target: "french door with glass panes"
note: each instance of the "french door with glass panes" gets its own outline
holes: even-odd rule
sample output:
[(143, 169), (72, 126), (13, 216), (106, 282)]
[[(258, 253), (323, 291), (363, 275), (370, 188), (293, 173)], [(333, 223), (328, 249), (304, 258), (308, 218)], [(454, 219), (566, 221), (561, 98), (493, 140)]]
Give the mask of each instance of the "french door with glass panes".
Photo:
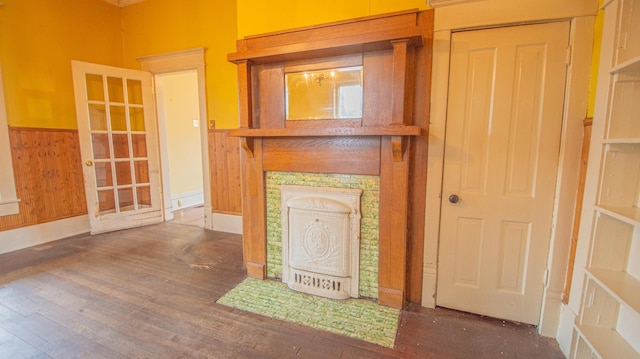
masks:
[(85, 184), (85, 189), (92, 234), (156, 223), (163, 221), (161, 197), (158, 145), (156, 126), (155, 106), (152, 91), (152, 75), (147, 72), (113, 67), (76, 61), (72, 61), (72, 66), (78, 126)]

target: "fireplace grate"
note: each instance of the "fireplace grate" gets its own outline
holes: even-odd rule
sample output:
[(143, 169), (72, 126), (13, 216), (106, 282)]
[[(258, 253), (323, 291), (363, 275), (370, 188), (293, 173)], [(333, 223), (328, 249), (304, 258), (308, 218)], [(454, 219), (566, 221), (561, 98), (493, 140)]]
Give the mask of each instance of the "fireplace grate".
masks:
[(340, 299), (346, 299), (350, 297), (350, 295), (348, 291), (350, 279), (303, 271), (298, 269), (291, 268), (291, 275), (293, 280), (289, 281), (288, 286), (292, 289), (329, 298)]

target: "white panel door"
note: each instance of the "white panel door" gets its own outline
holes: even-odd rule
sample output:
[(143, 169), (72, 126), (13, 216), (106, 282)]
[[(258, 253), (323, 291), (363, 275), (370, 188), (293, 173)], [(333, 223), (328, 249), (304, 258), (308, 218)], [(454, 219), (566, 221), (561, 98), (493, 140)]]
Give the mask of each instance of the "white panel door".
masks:
[(437, 292), (436, 305), (527, 323), (538, 323), (541, 306), (550, 238), (562, 119), (569, 31), (569, 22), (519, 26), (454, 33), (452, 40), (442, 199)]
[(147, 72), (73, 61), (72, 66), (77, 115), (87, 202), (92, 234), (161, 222), (163, 218), (162, 210), (155, 105), (152, 90), (152, 75)]

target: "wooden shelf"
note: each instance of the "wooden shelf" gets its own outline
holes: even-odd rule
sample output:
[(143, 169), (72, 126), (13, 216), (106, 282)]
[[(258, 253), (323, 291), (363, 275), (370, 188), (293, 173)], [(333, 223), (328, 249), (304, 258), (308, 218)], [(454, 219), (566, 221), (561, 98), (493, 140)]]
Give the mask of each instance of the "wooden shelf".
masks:
[(327, 137), (350, 136), (419, 136), (423, 134), (422, 129), (418, 126), (380, 126), (378, 127), (363, 127), (309, 128), (279, 128), (249, 129), (243, 128), (229, 131), (229, 136), (238, 137)]
[(268, 47), (231, 53), (227, 55), (227, 60), (236, 63), (250, 60), (253, 64), (283, 62), (314, 58), (345, 55), (379, 50), (392, 49), (392, 41), (408, 40), (411, 47), (423, 46), (422, 35), (423, 29), (417, 25), (410, 28), (396, 29), (341, 37), (281, 46)]
[(636, 359), (640, 359), (640, 354), (633, 349), (624, 338), (619, 335), (615, 330), (584, 325), (576, 325), (576, 328), (585, 340), (601, 358), (615, 358)]
[(625, 272), (588, 267), (587, 270), (587, 274), (589, 275), (607, 291), (620, 302), (627, 306), (636, 313), (640, 313), (640, 281)]

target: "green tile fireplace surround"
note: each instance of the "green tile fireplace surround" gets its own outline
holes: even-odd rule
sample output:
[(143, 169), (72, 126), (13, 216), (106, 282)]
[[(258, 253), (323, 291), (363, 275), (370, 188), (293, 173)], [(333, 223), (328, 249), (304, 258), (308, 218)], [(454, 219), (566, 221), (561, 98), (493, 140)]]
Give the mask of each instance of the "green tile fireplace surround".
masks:
[(293, 185), (321, 187), (362, 189), (361, 206), (360, 250), (359, 295), (363, 297), (378, 298), (378, 259), (379, 237), (379, 177), (375, 176), (286, 172), (266, 172), (267, 232), (267, 277), (280, 279), (282, 275), (282, 234), (279, 185)]

